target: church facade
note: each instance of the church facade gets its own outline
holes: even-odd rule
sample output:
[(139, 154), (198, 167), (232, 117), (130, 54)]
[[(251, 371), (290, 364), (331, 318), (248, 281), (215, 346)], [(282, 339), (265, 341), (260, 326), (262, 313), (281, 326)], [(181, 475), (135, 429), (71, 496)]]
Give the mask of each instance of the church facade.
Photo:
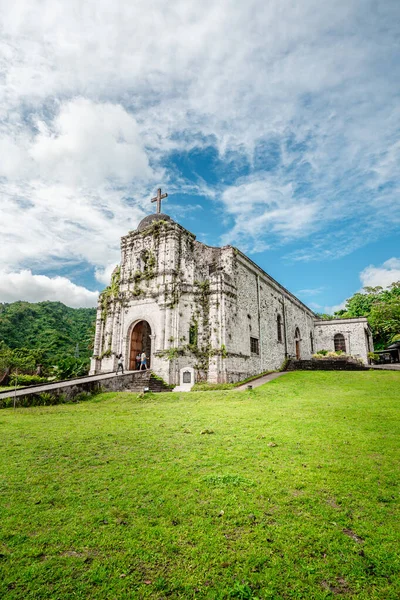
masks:
[(113, 272), (111, 283), (99, 297), (93, 358), (91, 362), (91, 374), (116, 370), (117, 355), (123, 354), (125, 370), (136, 370), (136, 355), (144, 351), (148, 358), (148, 366), (170, 384), (178, 384), (180, 370), (192, 366), (198, 381), (221, 382), (235, 382), (267, 370), (279, 368), (287, 357), (308, 359), (318, 349), (341, 349), (368, 362), (368, 352), (373, 350), (371, 331), (365, 318), (327, 321), (320, 321), (312, 311), (241, 252), (232, 246), (211, 247), (198, 242), (194, 235), (172, 220), (168, 215), (158, 212), (143, 219), (136, 230), (121, 238), (121, 263)]

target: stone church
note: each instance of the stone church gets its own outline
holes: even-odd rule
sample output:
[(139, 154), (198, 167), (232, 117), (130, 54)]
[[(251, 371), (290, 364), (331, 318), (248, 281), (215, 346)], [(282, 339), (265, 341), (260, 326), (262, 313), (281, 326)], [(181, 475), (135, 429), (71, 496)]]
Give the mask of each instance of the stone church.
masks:
[(287, 357), (308, 359), (318, 349), (340, 349), (368, 363), (368, 352), (373, 350), (371, 331), (365, 318), (322, 321), (304, 304), (276, 281), (239, 250), (231, 246), (211, 247), (197, 241), (195, 236), (160, 210), (162, 195), (158, 189), (157, 212), (144, 218), (136, 228), (121, 239), (121, 263), (114, 269), (110, 285), (100, 294), (97, 314), (94, 353), (91, 363), (91, 374), (114, 371), (116, 367), (116, 356), (122, 353), (126, 370), (135, 370), (137, 353), (145, 352), (151, 369), (170, 384), (178, 384), (180, 370), (191, 367), (197, 381), (222, 382), (235, 382), (267, 370), (279, 368)]

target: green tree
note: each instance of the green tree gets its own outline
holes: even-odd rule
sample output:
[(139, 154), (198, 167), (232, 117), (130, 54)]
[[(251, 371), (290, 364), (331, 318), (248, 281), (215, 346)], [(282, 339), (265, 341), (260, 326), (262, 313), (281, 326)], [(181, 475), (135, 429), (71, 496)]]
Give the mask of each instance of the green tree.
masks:
[(330, 320), (334, 319), (334, 316), (326, 313), (315, 313), (317, 317), (321, 320)]
[(358, 292), (346, 301), (345, 309), (335, 312), (334, 317), (342, 318), (367, 317), (372, 329), (376, 349), (381, 349), (388, 345), (397, 335), (400, 335), (400, 281), (393, 283), (385, 289), (380, 286), (372, 287), (364, 287), (364, 292)]
[(399, 336), (400, 328), (400, 297), (392, 298), (388, 301), (381, 301), (374, 304), (369, 315), (369, 321), (374, 331), (385, 344), (385, 345), (394, 340), (392, 339)]
[(43, 350), (43, 362), (54, 365), (58, 360), (67, 356), (74, 356), (77, 345), (79, 345), (79, 357), (87, 361), (92, 353), (90, 347), (94, 334), (95, 309), (87, 308), (72, 309), (59, 302), (41, 302), (36, 304), (25, 302), (17, 302), (9, 304), (0, 304), (0, 339), (11, 349), (21, 348), (38, 349)]

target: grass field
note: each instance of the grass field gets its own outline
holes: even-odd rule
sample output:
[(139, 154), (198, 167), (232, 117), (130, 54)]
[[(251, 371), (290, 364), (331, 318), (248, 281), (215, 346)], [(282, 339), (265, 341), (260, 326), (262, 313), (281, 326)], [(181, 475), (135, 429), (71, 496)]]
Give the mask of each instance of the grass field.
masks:
[(103, 394), (83, 404), (0, 411), (0, 599), (107, 599), (164, 598), (229, 599), (344, 598), (397, 600), (400, 596), (399, 520), (399, 422), (400, 372), (293, 372), (250, 392), (224, 391), (150, 395), (142, 399), (133, 394)]

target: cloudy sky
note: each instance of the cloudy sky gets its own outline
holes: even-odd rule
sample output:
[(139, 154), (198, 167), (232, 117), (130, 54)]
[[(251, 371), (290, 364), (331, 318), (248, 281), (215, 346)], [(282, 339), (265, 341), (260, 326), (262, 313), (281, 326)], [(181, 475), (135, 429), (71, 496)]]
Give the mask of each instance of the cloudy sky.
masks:
[(162, 208), (204, 242), (213, 245), (233, 244), (249, 254), (254, 261), (318, 312), (337, 305), (364, 285), (386, 285), (400, 278), (399, 230), (400, 226), (400, 3), (396, 0), (337, 0), (328, 3), (317, 0), (201, 0), (113, 0), (13, 0), (0, 0), (0, 301), (58, 299), (71, 306), (92, 306), (119, 258), (119, 239), (155, 208), (149, 201), (160, 185), (170, 195)]

